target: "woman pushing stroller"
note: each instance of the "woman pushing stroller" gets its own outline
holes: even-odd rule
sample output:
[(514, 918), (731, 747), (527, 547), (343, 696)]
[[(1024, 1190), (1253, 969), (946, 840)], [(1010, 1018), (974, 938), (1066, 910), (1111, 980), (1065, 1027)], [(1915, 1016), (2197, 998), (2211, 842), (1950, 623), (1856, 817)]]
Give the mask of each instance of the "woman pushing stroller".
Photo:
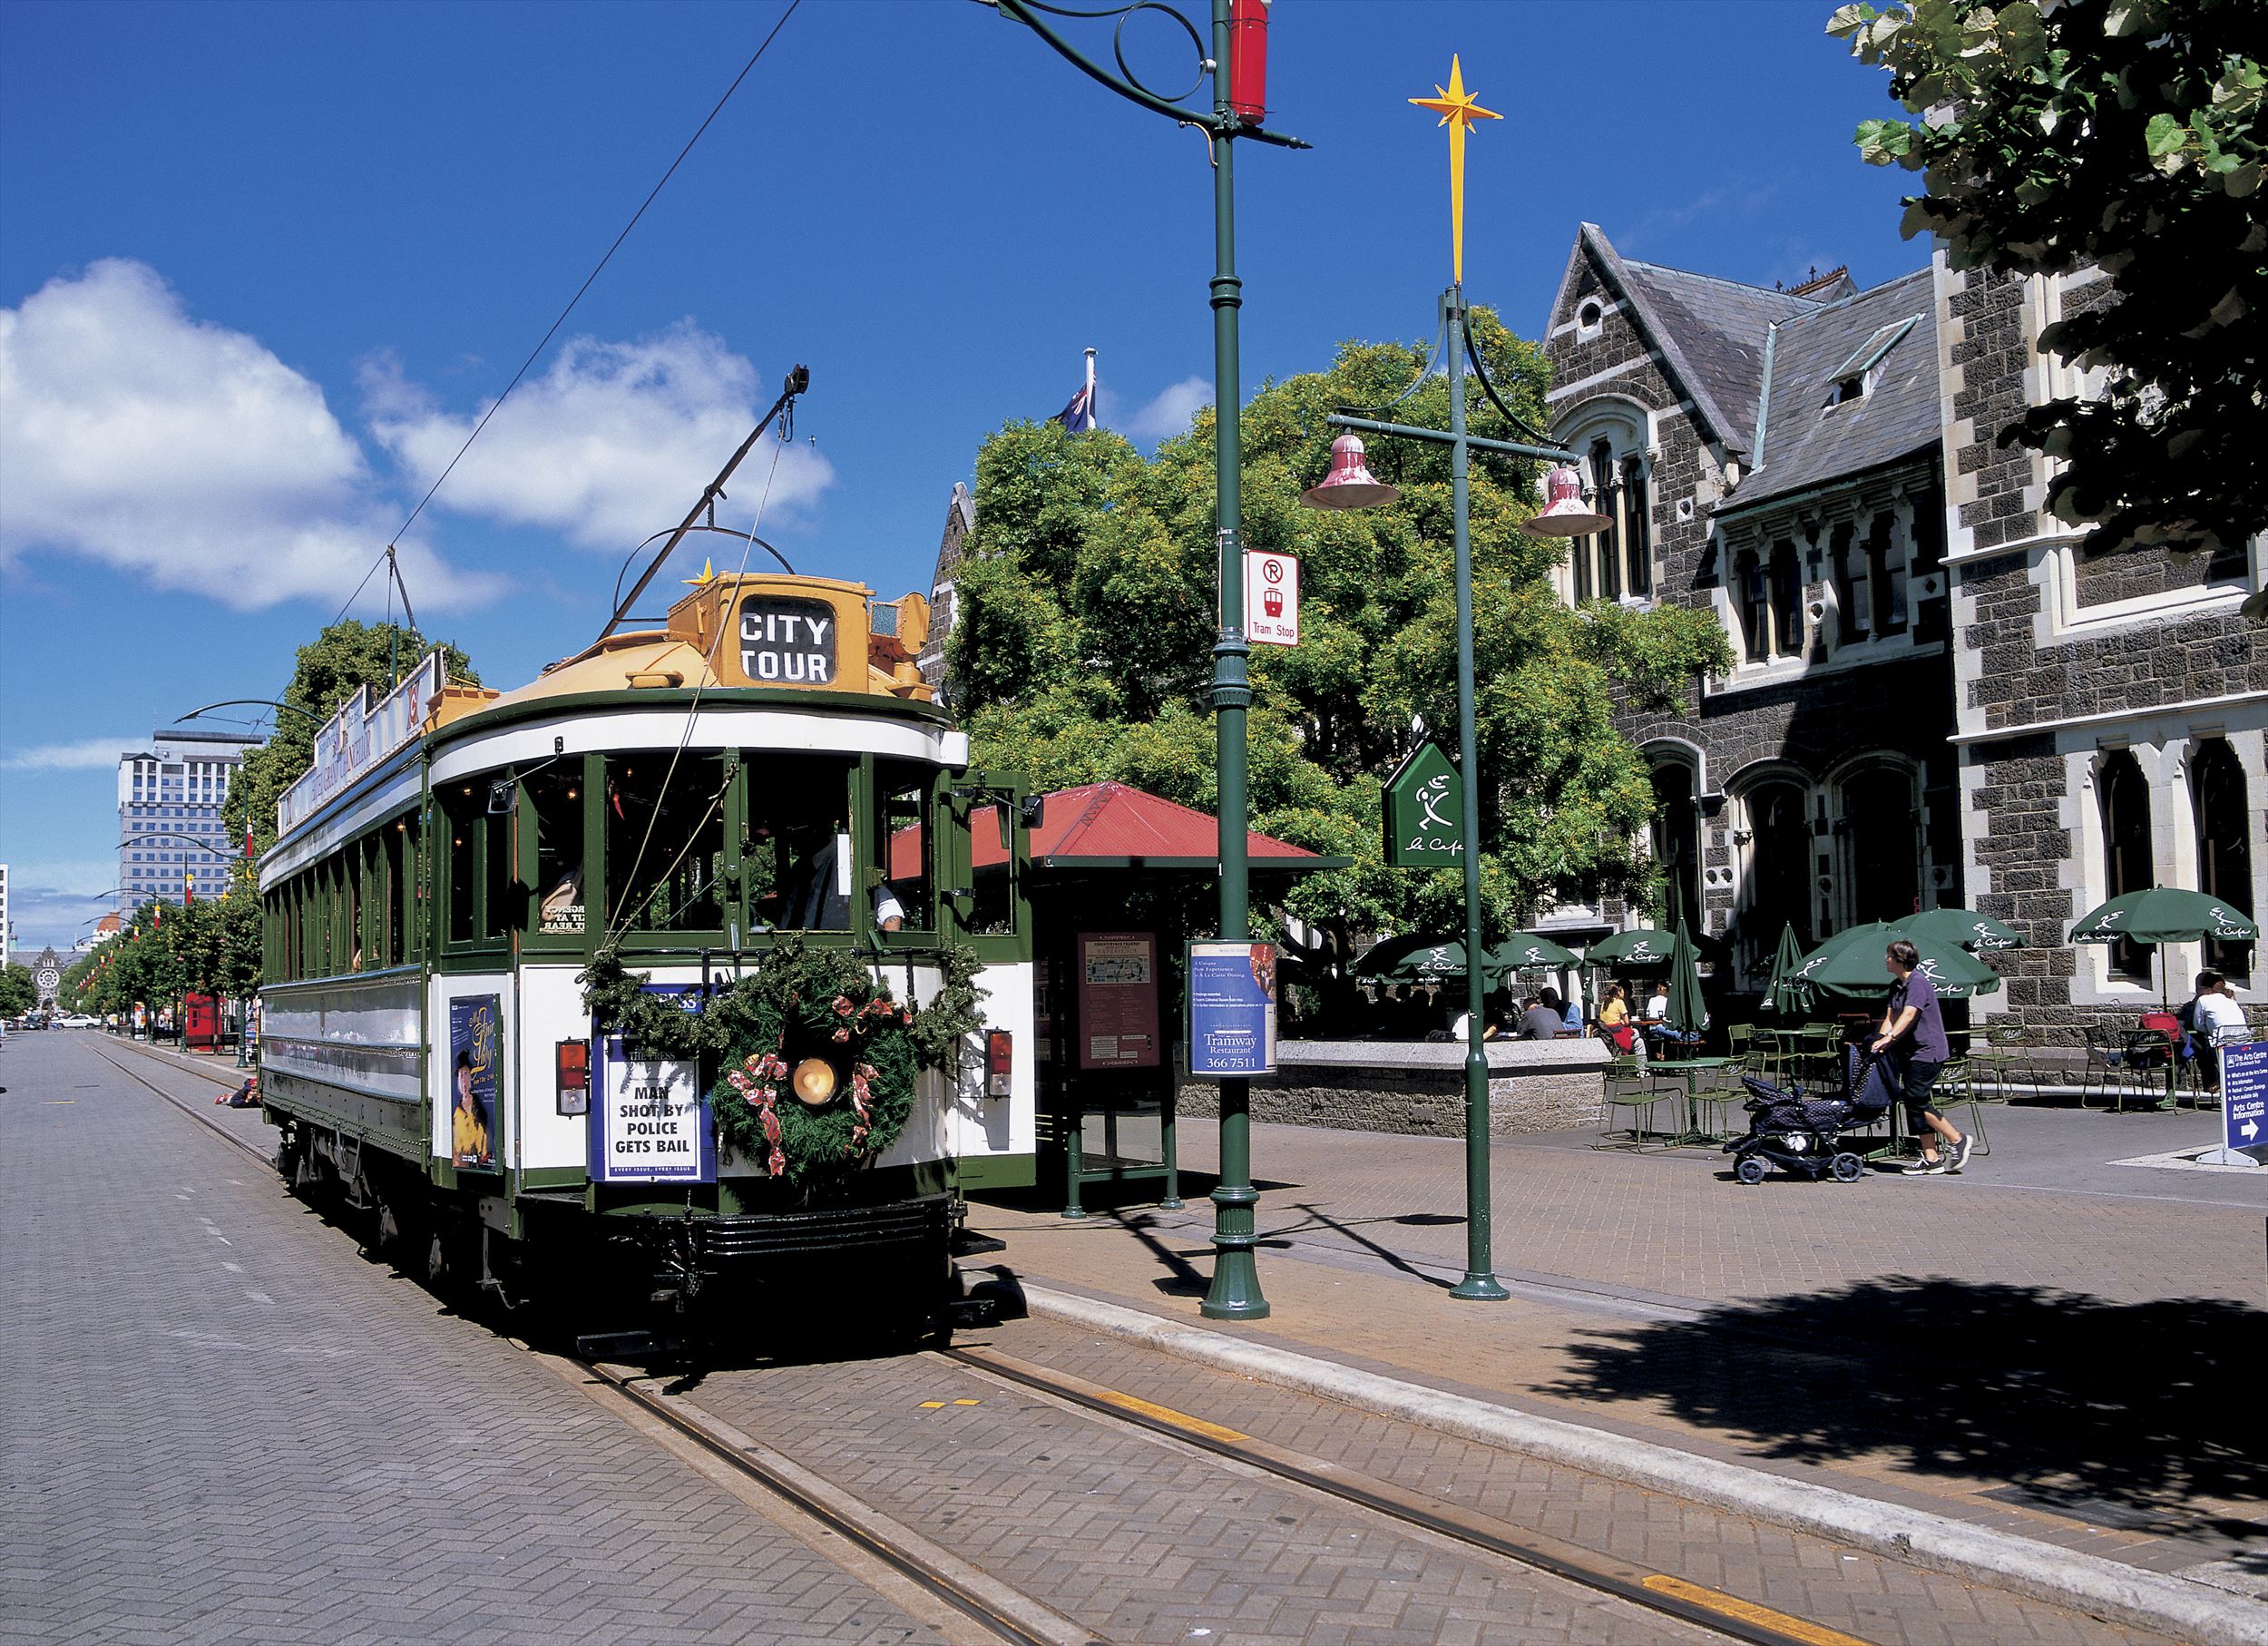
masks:
[[(1884, 965), (1895, 980), (1879, 1033), (1871, 1044), (1875, 1054), (1888, 1054), (1903, 1068), (1902, 1096), (1912, 1132), (1921, 1141), (1923, 1153), (1902, 1169), (1907, 1175), (1939, 1175), (1960, 1171), (1970, 1155), (1973, 1140), (1955, 1128), (1930, 1101), (1938, 1073), (1950, 1053), (1939, 997), (1932, 980), (1921, 967), (1919, 952), (1912, 943), (1901, 937), (1889, 944)], [(1940, 1151), (1940, 1139), (1950, 1152)]]

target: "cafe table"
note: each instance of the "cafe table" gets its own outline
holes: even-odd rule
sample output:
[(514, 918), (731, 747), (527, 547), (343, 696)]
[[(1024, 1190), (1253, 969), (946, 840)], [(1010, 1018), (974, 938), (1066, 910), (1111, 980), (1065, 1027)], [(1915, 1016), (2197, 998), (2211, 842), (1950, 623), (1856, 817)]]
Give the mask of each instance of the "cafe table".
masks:
[(1671, 1140), (1671, 1146), (1724, 1141), (1725, 1133), (1705, 1132), (1700, 1125), (1698, 1077), (1706, 1073), (1740, 1065), (1742, 1059), (1724, 1056), (1698, 1056), (1668, 1062), (1656, 1059), (1648, 1067), (1651, 1078), (1679, 1077), (1686, 1094), (1686, 1130)]

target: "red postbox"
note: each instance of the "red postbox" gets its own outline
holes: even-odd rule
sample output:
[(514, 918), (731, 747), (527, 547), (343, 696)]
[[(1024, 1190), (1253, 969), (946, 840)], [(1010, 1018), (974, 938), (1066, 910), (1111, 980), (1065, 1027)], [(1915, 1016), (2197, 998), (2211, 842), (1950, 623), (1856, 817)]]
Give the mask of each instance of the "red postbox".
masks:
[(1266, 37), (1269, 0), (1231, 0), (1229, 31), (1229, 103), (1231, 110), (1245, 124), (1258, 126), (1266, 113)]

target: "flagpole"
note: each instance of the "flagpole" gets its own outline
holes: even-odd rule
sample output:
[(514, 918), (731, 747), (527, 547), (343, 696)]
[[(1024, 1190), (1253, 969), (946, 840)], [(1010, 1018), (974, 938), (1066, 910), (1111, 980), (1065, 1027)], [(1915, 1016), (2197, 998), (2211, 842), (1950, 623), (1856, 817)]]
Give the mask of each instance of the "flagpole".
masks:
[(1085, 386), (1087, 399), (1087, 414), (1090, 427), (1094, 426), (1096, 417), (1095, 392), (1096, 387), (1096, 375), (1095, 365), (1097, 350), (1091, 347), (1085, 348)]

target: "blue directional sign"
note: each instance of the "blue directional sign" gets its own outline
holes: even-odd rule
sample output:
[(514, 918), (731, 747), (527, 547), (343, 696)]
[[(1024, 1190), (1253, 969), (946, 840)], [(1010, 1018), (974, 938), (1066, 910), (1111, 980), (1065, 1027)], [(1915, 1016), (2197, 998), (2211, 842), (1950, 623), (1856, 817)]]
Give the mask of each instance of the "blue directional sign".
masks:
[(2221, 1048), (2223, 1066), (2223, 1104), (2225, 1147), (2231, 1151), (2255, 1149), (2268, 1141), (2268, 1041)]

